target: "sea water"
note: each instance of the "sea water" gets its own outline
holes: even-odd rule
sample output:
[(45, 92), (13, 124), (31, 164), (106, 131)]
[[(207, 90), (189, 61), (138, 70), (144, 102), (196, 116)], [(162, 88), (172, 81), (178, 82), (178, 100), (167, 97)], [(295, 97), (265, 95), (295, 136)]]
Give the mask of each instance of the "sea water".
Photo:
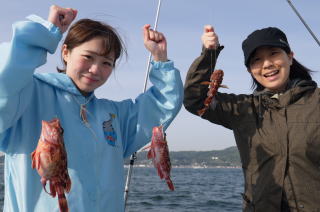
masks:
[[(151, 212), (218, 212), (240, 212), (242, 203), (241, 193), (243, 192), (243, 177), (241, 169), (235, 168), (173, 168), (171, 174), (173, 183), (175, 187), (175, 191), (170, 191), (165, 182), (158, 177), (155, 169), (146, 167), (134, 167), (130, 185), (126, 212), (142, 212), (146, 211)], [(4, 198), (3, 165), (3, 161), (0, 162), (0, 211), (2, 211)]]
[(167, 184), (158, 177), (154, 168), (133, 168), (133, 173), (129, 193), (126, 212), (140, 212), (144, 211), (153, 212), (218, 212), (238, 212), (242, 211), (242, 200), (241, 193), (243, 193), (243, 177), (242, 170), (238, 168), (173, 168), (171, 174), (173, 182), (175, 187), (175, 191), (169, 191)]

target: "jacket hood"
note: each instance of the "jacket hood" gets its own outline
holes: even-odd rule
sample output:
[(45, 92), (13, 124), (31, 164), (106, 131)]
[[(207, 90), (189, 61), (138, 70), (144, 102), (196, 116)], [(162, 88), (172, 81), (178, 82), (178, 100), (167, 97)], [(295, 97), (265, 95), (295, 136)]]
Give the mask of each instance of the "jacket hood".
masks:
[(317, 83), (315, 81), (309, 80), (293, 79), (295, 80), (291, 80), (288, 84), (285, 91), (282, 93), (278, 93), (265, 89), (261, 91), (259, 91), (255, 90), (253, 94), (254, 96), (258, 96), (263, 95), (272, 96), (276, 94), (280, 94), (280, 95), (284, 94), (290, 90), (297, 90), (296, 93), (298, 90), (298, 93), (303, 92), (306, 90), (312, 89), (317, 87)]
[(295, 79), (289, 82), (286, 89), (283, 93), (278, 93), (270, 91), (269, 91), (265, 89), (261, 91), (256, 91), (252, 94), (257, 97), (258, 97), (259, 104), (258, 109), (259, 113), (259, 117), (262, 118), (262, 105), (264, 108), (277, 109), (282, 108), (297, 101), (299, 99), (307, 92), (316, 88), (317, 87), (317, 83), (311, 80), (307, 80)]
[[(61, 89), (69, 92), (76, 95), (82, 95), (73, 82), (69, 76), (65, 74), (61, 73), (35, 73), (34, 76), (38, 79), (46, 83), (54, 86)], [(92, 93), (90, 96), (94, 93), (92, 91)]]

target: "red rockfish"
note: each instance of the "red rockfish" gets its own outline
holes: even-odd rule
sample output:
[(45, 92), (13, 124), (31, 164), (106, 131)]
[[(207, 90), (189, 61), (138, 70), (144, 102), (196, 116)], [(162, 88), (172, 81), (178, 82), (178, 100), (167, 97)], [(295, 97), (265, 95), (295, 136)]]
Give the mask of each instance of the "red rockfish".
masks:
[(169, 156), (169, 152), (167, 143), (165, 135), (163, 131), (163, 126), (158, 126), (160, 127), (154, 127), (152, 131), (152, 138), (151, 142), (150, 149), (147, 155), (148, 159), (152, 159), (154, 165), (157, 170), (160, 179), (165, 179), (168, 185), (169, 189), (173, 191), (174, 190), (174, 186), (170, 178), (171, 164)]
[[(71, 181), (68, 173), (67, 166), (67, 154), (65, 148), (63, 137), (63, 130), (60, 125), (60, 121), (57, 118), (50, 121), (42, 121), (42, 129), (40, 138), (38, 142), (37, 148), (33, 151), (31, 155), (32, 159), (32, 168), (36, 168), (37, 171), (41, 178), (41, 182), (45, 191), (53, 197), (58, 196), (59, 207), (61, 212), (67, 212), (69, 211), (67, 202), (65, 192), (69, 192), (71, 188)], [(46, 182), (49, 181), (50, 185), (50, 193), (47, 192), (46, 187)]]

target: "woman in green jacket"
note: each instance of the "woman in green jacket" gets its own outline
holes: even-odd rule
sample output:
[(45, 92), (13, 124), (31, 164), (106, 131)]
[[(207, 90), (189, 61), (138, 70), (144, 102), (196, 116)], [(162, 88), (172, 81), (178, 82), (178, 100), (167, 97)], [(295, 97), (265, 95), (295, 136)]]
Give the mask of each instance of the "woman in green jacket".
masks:
[[(311, 71), (299, 63), (294, 57), (285, 34), (277, 28), (269, 27), (252, 32), (243, 42), (242, 46), (246, 67), (253, 80), (254, 93), (249, 95), (243, 94), (239, 95), (222, 93), (218, 92), (210, 104), (209, 108), (201, 117), (213, 123), (221, 125), (233, 131), (241, 159), (245, 182), (245, 191), (243, 195), (243, 211), (320, 211), (320, 90), (310, 76)], [(184, 91), (184, 105), (187, 110), (197, 116), (200, 109), (204, 108), (204, 101), (207, 96), (208, 86), (200, 83), (209, 80), (212, 68), (216, 62), (216, 58), (224, 47), (219, 45), (218, 37), (211, 26), (207, 25), (201, 38), (204, 46), (201, 54), (192, 64), (187, 74)]]

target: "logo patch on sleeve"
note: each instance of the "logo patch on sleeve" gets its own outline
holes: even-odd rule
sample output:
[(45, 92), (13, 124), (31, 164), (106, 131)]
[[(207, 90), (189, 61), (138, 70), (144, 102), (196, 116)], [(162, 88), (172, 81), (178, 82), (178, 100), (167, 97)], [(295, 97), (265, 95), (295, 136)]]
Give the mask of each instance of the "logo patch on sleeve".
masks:
[(117, 137), (117, 135), (113, 127), (112, 123), (116, 116), (114, 115), (116, 114), (110, 114), (110, 119), (108, 120), (103, 122), (103, 126), (104, 136), (108, 144), (112, 145), (110, 146), (115, 146)]

